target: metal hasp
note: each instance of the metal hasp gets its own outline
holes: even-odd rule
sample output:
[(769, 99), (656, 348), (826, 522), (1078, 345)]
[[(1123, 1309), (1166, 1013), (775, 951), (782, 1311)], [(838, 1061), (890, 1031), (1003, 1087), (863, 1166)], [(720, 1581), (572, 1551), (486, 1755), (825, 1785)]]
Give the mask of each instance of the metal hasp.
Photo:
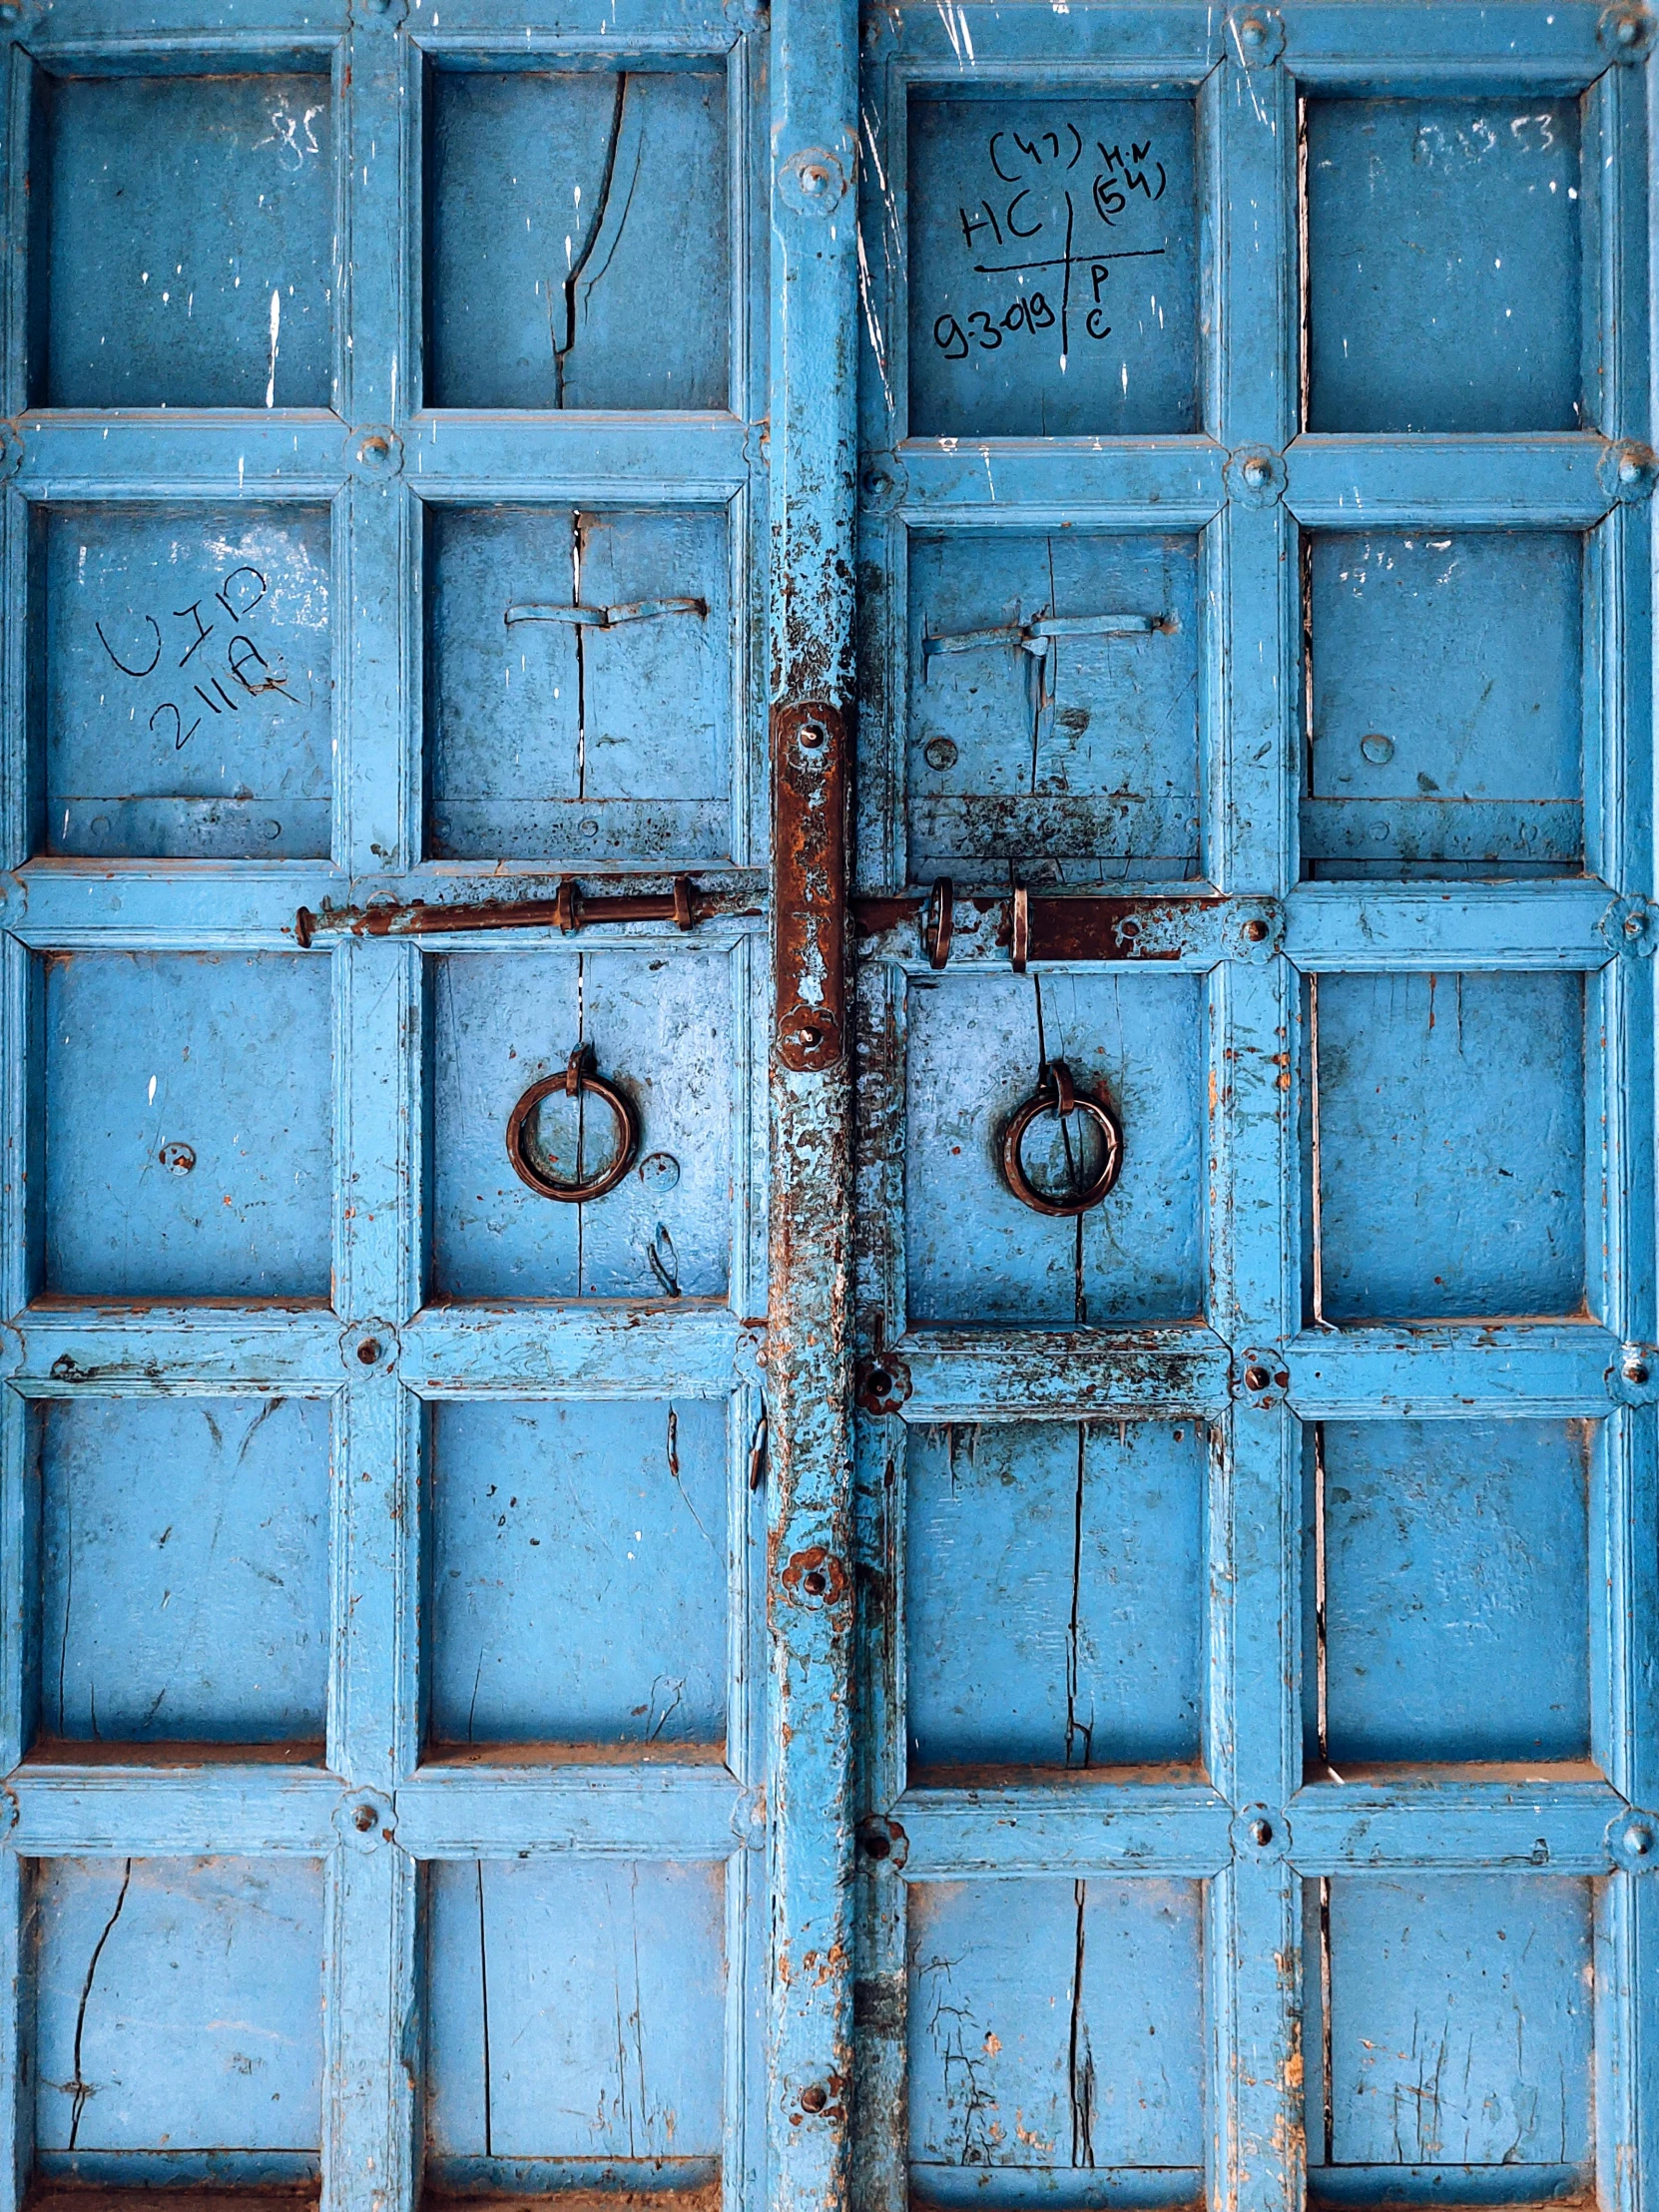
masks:
[(841, 2212), (848, 2202), (851, 2056), (851, 1679), (853, 1635), (850, 1365), (851, 1087), (844, 1004), (847, 926), (845, 867), (850, 735), (856, 355), (855, 174), (858, 22), (851, 0), (780, 0), (771, 27), (772, 265), (770, 419), (773, 953), (777, 1024), (771, 1073), (771, 1215), (769, 1317), (768, 1616), (771, 1656), (768, 1750), (770, 1929), (767, 2100), (768, 2200), (777, 2212)]

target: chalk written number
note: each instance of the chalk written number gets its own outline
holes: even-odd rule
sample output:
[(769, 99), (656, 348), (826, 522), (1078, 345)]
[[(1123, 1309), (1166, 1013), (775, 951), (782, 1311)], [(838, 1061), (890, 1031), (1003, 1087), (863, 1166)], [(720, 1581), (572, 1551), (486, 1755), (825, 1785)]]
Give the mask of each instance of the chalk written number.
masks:
[[(254, 697), (273, 692), (287, 698), (286, 676), (276, 669), (242, 627), (270, 590), (267, 577), (246, 563), (232, 570), (210, 604), (222, 607), (235, 628), (223, 656), (233, 688), (199, 664), (206, 683), (188, 680), (192, 694), (215, 716), (239, 712), (238, 692)], [(123, 659), (98, 621), (94, 627), (107, 655), (124, 676), (141, 681), (153, 676), (164, 657), (163, 631), (153, 614), (141, 618), (149, 633), (148, 658)], [(175, 751), (183, 748), (203, 724), (199, 713), (187, 728), (180, 704), (167, 700), (153, 711), (148, 726), (156, 736), (170, 738)], [(177, 665), (184, 670), (221, 625), (203, 620), (201, 600), (171, 613), (174, 620), (195, 625)]]
[[(1014, 299), (999, 320), (983, 310), (972, 310), (967, 317), (967, 331), (953, 314), (946, 312), (936, 318), (933, 329), (935, 343), (952, 362), (967, 358), (972, 342), (987, 352), (1001, 347), (1004, 332), (1048, 330), (1057, 319), (1053, 308), (1040, 290), (1026, 296)], [(1112, 333), (1102, 307), (1094, 304), (1084, 316), (1084, 326), (1090, 338), (1103, 339)], [(1105, 273), (1097, 271), (1097, 290)]]

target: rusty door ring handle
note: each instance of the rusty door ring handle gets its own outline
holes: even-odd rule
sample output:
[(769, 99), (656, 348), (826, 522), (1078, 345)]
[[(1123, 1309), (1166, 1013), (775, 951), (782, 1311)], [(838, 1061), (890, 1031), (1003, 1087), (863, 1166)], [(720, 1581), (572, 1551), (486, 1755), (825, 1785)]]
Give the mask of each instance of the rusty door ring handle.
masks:
[[(628, 1099), (590, 1070), (588, 1047), (580, 1046), (572, 1052), (564, 1072), (529, 1085), (514, 1106), (507, 1126), (506, 1145), (511, 1164), (522, 1181), (540, 1196), (554, 1201), (580, 1203), (603, 1197), (623, 1180), (633, 1163), (639, 1144), (639, 1122)], [(617, 1153), (604, 1172), (586, 1181), (560, 1182), (544, 1174), (530, 1156), (527, 1139), (535, 1112), (544, 1099), (561, 1091), (572, 1097), (585, 1094), (599, 1098), (609, 1109), (617, 1126)]]
[[(1030, 1209), (1049, 1217), (1076, 1217), (1100, 1204), (1117, 1182), (1122, 1163), (1123, 1141), (1121, 1125), (1112, 1109), (1094, 1093), (1076, 1088), (1064, 1061), (1052, 1061), (1044, 1067), (1037, 1090), (1015, 1112), (1004, 1130), (1001, 1148), (1002, 1171), (1011, 1193)], [(1105, 1142), (1105, 1156), (1099, 1172), (1085, 1189), (1064, 1200), (1039, 1193), (1023, 1167), (1022, 1146), (1030, 1126), (1041, 1114), (1051, 1111), (1062, 1119), (1077, 1111), (1095, 1123)]]

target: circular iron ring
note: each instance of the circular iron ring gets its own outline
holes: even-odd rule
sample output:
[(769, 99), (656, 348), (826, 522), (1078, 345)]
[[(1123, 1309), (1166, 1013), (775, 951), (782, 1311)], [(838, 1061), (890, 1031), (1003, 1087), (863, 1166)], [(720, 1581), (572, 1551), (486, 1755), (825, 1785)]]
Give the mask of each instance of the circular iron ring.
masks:
[[(604, 1196), (622, 1181), (633, 1164), (639, 1142), (639, 1123), (631, 1102), (585, 1067), (585, 1049), (577, 1049), (562, 1074), (545, 1078), (527, 1088), (514, 1106), (507, 1126), (506, 1145), (510, 1162), (521, 1180), (541, 1197), (560, 1202), (583, 1203)], [(608, 1108), (616, 1124), (618, 1144), (616, 1155), (604, 1172), (585, 1182), (559, 1182), (545, 1175), (529, 1155), (528, 1139), (533, 1117), (544, 1099), (561, 1091), (570, 1097), (585, 1094), (598, 1098)]]
[[(1003, 1132), (1000, 1163), (1011, 1194), (1032, 1210), (1049, 1217), (1076, 1217), (1099, 1205), (1114, 1187), (1121, 1169), (1123, 1150), (1122, 1128), (1112, 1109), (1093, 1093), (1075, 1088), (1065, 1062), (1055, 1061), (1046, 1066), (1037, 1091), (1016, 1110)], [(1062, 1119), (1077, 1111), (1095, 1124), (1104, 1140), (1106, 1157), (1091, 1184), (1068, 1199), (1052, 1198), (1038, 1191), (1027, 1176), (1022, 1157), (1023, 1140), (1036, 1118), (1050, 1110)]]

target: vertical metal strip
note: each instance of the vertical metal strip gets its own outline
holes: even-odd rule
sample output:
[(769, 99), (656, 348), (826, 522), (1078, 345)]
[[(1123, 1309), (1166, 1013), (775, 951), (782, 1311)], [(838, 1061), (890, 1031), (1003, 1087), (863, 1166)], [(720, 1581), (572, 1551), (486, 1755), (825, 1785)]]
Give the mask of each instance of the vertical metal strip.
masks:
[(846, 823), (852, 690), (852, 547), (855, 375), (854, 178), (857, 21), (851, 0), (782, 0), (772, 26), (771, 659), (775, 1031), (772, 1077), (768, 1609), (772, 1655), (768, 1761), (772, 1903), (768, 2091), (769, 2202), (796, 2212), (834, 2212), (846, 2202), (850, 2098), (849, 1685), (853, 1632), (848, 1364), (851, 1097), (846, 1012)]

